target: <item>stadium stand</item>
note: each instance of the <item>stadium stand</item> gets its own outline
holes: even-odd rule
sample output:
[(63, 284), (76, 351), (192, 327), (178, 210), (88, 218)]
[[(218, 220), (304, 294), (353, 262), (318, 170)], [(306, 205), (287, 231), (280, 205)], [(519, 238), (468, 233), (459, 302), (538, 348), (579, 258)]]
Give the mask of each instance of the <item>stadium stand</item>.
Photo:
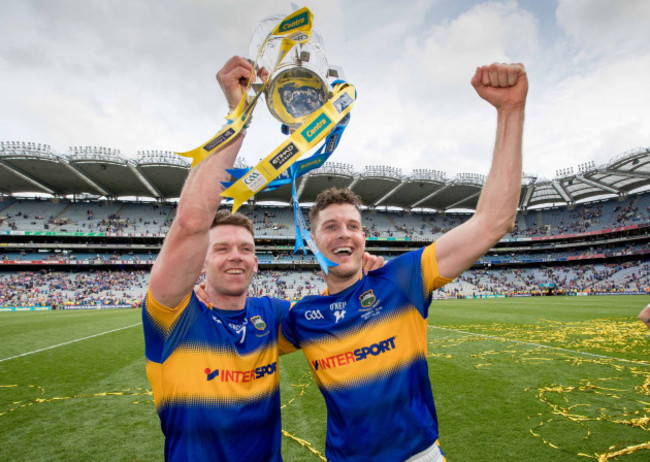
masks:
[(38, 271), (21, 272), (0, 274), (0, 307), (22, 307), (51, 306), (56, 309), (94, 308), (117, 307), (135, 307), (140, 303), (146, 290), (147, 271), (91, 271), (69, 272), (40, 270)]
[[(116, 150), (88, 147), (71, 148), (71, 155), (54, 154), (49, 147), (32, 143), (0, 142), (0, 255), (0, 309), (20, 306), (84, 307), (137, 306), (144, 295), (149, 270), (174, 217), (177, 197), (189, 166), (171, 153), (142, 155), (135, 161), (122, 159)], [(650, 150), (643, 148), (621, 154), (602, 166), (550, 180), (527, 177), (522, 185), (522, 198), (515, 228), (471, 269), (438, 292), (437, 297), (477, 297), (567, 294), (647, 293), (650, 285), (650, 236)], [(330, 186), (351, 186), (364, 200), (363, 218), (368, 250), (388, 260), (430, 242), (469, 218), (484, 177), (480, 175), (459, 175), (450, 181), (442, 172), (418, 170), (404, 176), (400, 169), (367, 168), (359, 174), (345, 164), (327, 164), (299, 180), (298, 189), (302, 204), (309, 204), (320, 190)], [(239, 210), (254, 221), (260, 270), (251, 288), (254, 293), (294, 299), (321, 291), (325, 287), (312, 254), (293, 253), (295, 228), (287, 187), (261, 193)]]

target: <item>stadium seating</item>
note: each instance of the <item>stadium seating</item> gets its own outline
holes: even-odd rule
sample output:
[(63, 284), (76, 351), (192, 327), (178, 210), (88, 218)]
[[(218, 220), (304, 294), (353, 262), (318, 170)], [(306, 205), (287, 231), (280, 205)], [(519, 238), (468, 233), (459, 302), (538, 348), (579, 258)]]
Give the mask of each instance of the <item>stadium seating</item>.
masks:
[[(0, 244), (0, 306), (43, 303), (61, 307), (107, 305), (137, 305), (145, 293), (149, 267), (175, 215), (175, 203), (21, 198), (2, 196), (0, 200), (0, 235), (9, 236), (30, 235), (29, 239), (15, 241), (4, 239)], [(601, 234), (592, 237), (590, 232), (650, 225), (650, 193), (628, 196), (623, 200), (613, 199), (566, 207), (530, 210), (517, 216), (515, 230), (504, 238), (502, 248), (493, 249), (474, 267), (436, 293), (439, 298), (455, 297), (536, 294), (547, 293), (550, 283), (557, 292), (609, 293), (616, 292), (647, 293), (650, 282), (650, 266), (644, 257), (650, 250), (646, 232), (632, 233), (617, 231), (609, 237)], [(266, 243), (258, 246), (258, 259), (262, 270), (253, 283), (251, 292), (294, 299), (320, 292), (325, 286), (312, 255), (294, 254), (290, 251), (296, 231), (290, 207), (247, 203), (240, 211), (252, 219), (257, 237), (267, 239)], [(367, 209), (362, 212), (369, 249), (389, 260), (404, 251), (433, 241), (443, 233), (467, 220), (471, 215), (467, 213), (438, 213)], [(89, 239), (97, 233), (108, 233), (120, 241), (102, 241), (99, 246)], [(80, 232), (79, 238), (63, 241), (55, 237)], [(578, 234), (577, 239), (562, 245), (561, 237)], [(129, 239), (134, 237), (151, 238), (134, 246)], [(38, 235), (55, 235), (54, 240), (38, 241)], [(30, 272), (21, 272), (19, 264), (31, 264)]]
[[(164, 234), (173, 220), (176, 204), (152, 202), (87, 201), (79, 202), (6, 198), (0, 201), (0, 230), (90, 232), (106, 232), (130, 234)], [(518, 215), (515, 229), (508, 237), (514, 238), (564, 235), (609, 229), (650, 222), (650, 194), (629, 197), (622, 201), (612, 200), (576, 206), (573, 210), (563, 208), (544, 210), (532, 210)], [(368, 237), (387, 238), (427, 238), (432, 240), (472, 216), (466, 213), (413, 213), (377, 210), (363, 210), (364, 227)], [(293, 213), (289, 207), (258, 207), (244, 206), (239, 210), (252, 219), (257, 237), (295, 236)], [(302, 212), (307, 217), (307, 210)]]

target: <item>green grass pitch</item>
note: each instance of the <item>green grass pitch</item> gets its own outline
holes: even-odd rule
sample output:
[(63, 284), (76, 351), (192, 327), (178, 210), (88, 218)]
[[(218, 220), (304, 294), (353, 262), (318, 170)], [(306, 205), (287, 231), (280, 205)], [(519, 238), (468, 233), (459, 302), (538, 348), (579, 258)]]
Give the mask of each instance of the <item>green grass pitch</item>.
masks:
[[(635, 316), (650, 300), (650, 296), (590, 296), (437, 301), (431, 306), (428, 331), (430, 375), (439, 418), (441, 444), (449, 461), (650, 461), (650, 332)], [(144, 347), (139, 310), (0, 313), (0, 461), (162, 461), (163, 440), (144, 369)], [(283, 457), (287, 461), (324, 461), (326, 409), (301, 352), (282, 357), (280, 367), (283, 410)]]

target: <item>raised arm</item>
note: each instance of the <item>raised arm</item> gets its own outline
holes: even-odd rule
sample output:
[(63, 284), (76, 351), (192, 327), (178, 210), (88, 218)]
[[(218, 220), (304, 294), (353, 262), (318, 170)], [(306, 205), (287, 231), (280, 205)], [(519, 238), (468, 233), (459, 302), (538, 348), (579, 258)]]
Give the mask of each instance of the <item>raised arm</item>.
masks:
[(522, 64), (495, 64), (478, 68), (471, 82), (480, 97), (492, 104), (497, 109), (497, 130), (491, 168), (479, 198), (475, 214), (466, 222), (447, 232), (436, 241), (436, 256), (440, 275), (447, 278), (454, 278), (467, 269), (499, 241), (502, 236), (513, 229), (521, 190), (522, 154), (522, 140), (525, 104), (528, 87), (526, 72)]
[[(198, 165), (191, 169), (182, 189), (175, 218), (165, 239), (160, 252), (152, 268), (149, 286), (152, 296), (160, 303), (168, 307), (175, 307), (190, 293), (202, 270), (208, 247), (209, 229), (221, 200), (220, 193), (225, 189), (220, 183), (229, 179), (226, 169), (231, 168), (241, 147), (244, 136), (240, 134), (228, 145), (211, 155)], [(235, 107), (242, 97), (252, 69), (251, 63), (242, 58), (233, 56), (217, 74), (217, 79), (226, 97), (230, 108)]]

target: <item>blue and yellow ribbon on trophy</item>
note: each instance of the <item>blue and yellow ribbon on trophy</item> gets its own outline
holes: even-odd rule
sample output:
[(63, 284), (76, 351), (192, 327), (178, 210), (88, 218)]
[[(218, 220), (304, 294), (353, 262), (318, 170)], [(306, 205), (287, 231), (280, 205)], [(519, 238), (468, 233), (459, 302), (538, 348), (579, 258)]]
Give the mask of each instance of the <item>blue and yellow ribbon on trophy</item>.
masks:
[[(294, 253), (300, 250), (306, 253), (304, 240), (313, 253), (326, 275), (329, 267), (336, 265), (324, 257), (310, 237), (296, 194), (295, 182), (297, 178), (321, 166), (335, 150), (350, 118), (350, 112), (356, 99), (356, 91), (354, 86), (342, 80), (335, 80), (329, 90), (326, 83), (310, 69), (303, 69), (300, 65), (301, 60), (309, 61), (310, 52), (305, 50), (312, 38), (313, 15), (309, 9), (304, 7), (281, 19), (265, 37), (258, 50), (249, 82), (252, 82), (261, 57), (268, 52), (267, 45), (281, 39), (275, 61), (267, 79), (253, 95), (249, 96), (247, 87), (241, 102), (226, 116), (227, 124), (207, 142), (190, 151), (176, 154), (191, 158), (193, 167), (230, 142), (246, 127), (261, 95), (265, 94), (268, 106), (273, 115), (283, 122), (283, 133), (289, 133), (288, 137), (268, 155), (251, 169), (234, 169), (228, 170), (235, 181), (223, 183), (226, 188), (220, 195), (233, 201), (233, 214), (242, 204), (261, 191), (274, 189), (284, 184), (292, 183), (292, 199), (296, 228), (296, 244)], [(299, 65), (288, 69), (278, 70), (278, 66), (293, 49)], [(324, 139), (322, 146), (309, 158), (299, 161), (299, 158), (314, 148)], [(311, 52), (319, 52), (320, 48), (314, 47)], [(296, 45), (302, 50), (297, 52)]]

